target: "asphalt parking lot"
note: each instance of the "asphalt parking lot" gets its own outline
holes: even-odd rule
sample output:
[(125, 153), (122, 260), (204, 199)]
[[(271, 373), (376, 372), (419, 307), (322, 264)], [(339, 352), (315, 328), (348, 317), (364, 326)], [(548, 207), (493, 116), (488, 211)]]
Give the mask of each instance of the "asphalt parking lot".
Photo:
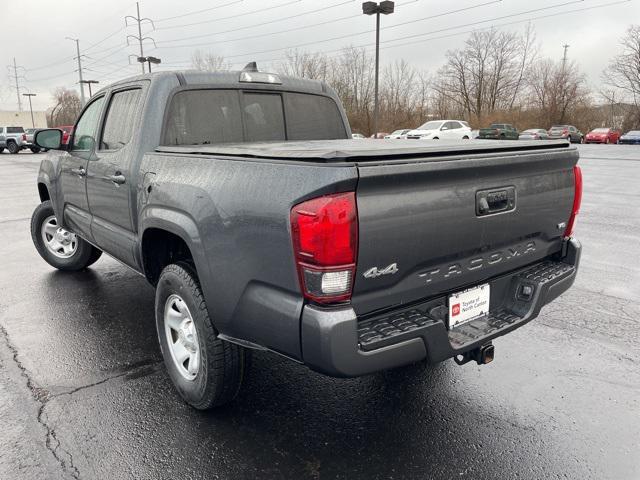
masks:
[(585, 192), (576, 232), (584, 247), (580, 273), (573, 289), (549, 306), (533, 322), (496, 342), (496, 360), (488, 366), (457, 366), (452, 360), (435, 366), (419, 365), (352, 380), (327, 378), (273, 355), (255, 354), (249, 381), (236, 402), (218, 411), (203, 413), (192, 410), (177, 397), (163, 367), (153, 320), (154, 292), (143, 278), (107, 257), (83, 273), (63, 274), (55, 271), (36, 254), (29, 233), (30, 216), (38, 201), (35, 184), (40, 154), (0, 155), (0, 445), (0, 479), (112, 478), (511, 478), (640, 479), (640, 147), (633, 146), (581, 145)]

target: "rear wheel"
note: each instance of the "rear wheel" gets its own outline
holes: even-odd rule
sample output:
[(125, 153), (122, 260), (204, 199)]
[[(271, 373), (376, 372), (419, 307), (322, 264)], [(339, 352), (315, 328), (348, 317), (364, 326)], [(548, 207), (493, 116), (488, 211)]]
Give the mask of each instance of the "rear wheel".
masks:
[(50, 201), (45, 201), (36, 208), (31, 218), (31, 234), (33, 242), (38, 252), (45, 261), (57, 269), (67, 271), (77, 271), (88, 267), (100, 258), (102, 252), (73, 233), (59, 226)]
[(469, 137), (465, 135), (463, 138), (463, 140), (468, 140), (469, 138)]
[(7, 147), (8, 151), (12, 154), (16, 154), (19, 153), (20, 149), (17, 144), (13, 141), (8, 141), (7, 143)]
[(38, 147), (30, 147), (31, 152), (35, 154), (39, 153), (41, 149)]
[(226, 404), (233, 400), (239, 392), (245, 377), (249, 360), (249, 352), (244, 348), (220, 339), (212, 323), (195, 270), (190, 264), (181, 262), (166, 267), (161, 273), (156, 292), (156, 323), (161, 350), (167, 370), (180, 396), (189, 404), (195, 408), (203, 410)]

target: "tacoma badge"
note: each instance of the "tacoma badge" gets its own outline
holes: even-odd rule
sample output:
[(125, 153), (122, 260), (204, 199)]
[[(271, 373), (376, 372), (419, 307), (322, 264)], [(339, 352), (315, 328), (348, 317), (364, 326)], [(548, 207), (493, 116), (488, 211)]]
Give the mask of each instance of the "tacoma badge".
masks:
[(398, 271), (397, 263), (393, 263), (382, 269), (378, 269), (376, 266), (366, 271), (363, 275), (366, 278), (376, 278), (383, 275), (391, 275), (397, 273)]

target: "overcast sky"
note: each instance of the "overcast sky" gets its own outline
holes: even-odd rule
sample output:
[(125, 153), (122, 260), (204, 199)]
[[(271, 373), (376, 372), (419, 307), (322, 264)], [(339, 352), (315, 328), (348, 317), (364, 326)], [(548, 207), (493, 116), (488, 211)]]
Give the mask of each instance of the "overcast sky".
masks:
[[(191, 56), (195, 50), (223, 55), (238, 68), (255, 59), (262, 70), (282, 58), (286, 49), (294, 47), (309, 52), (332, 52), (349, 45), (369, 47), (375, 40), (374, 19), (361, 14), (361, 0), (191, 0), (187, 2), (145, 0), (140, 2), (141, 16), (154, 20), (155, 31), (149, 21), (143, 24), (143, 36), (151, 37), (156, 41), (145, 40), (145, 54), (161, 57), (164, 69), (189, 68)], [(600, 73), (610, 58), (619, 51), (618, 41), (630, 23), (640, 21), (640, 0), (619, 1), (611, 0), (459, 0), (446, 2), (429, 0), (401, 0), (396, 2), (396, 13), (382, 18), (381, 45), (381, 61), (385, 63), (403, 58), (419, 68), (435, 71), (443, 64), (446, 50), (461, 47), (470, 30), (494, 26), (511, 31), (522, 31), (529, 20), (534, 24), (542, 55), (558, 59), (562, 58), (563, 44), (569, 44), (568, 57), (577, 62), (587, 75), (592, 88), (598, 89)], [(65, 0), (24, 0), (11, 6), (12, 15), (2, 15), (0, 22), (0, 62), (11, 66), (15, 55), (22, 92), (30, 91), (38, 95), (34, 98), (34, 109), (45, 109), (51, 105), (51, 91), (56, 87), (79, 88), (74, 42), (64, 37), (79, 38), (85, 79), (97, 79), (101, 85), (140, 72), (139, 64), (129, 65), (129, 54), (138, 54), (137, 41), (126, 44), (126, 35), (137, 35), (137, 24), (125, 28), (124, 16), (136, 14), (136, 3), (130, 0), (91, 1)], [(0, 110), (16, 110), (17, 102), (13, 76), (0, 77)]]

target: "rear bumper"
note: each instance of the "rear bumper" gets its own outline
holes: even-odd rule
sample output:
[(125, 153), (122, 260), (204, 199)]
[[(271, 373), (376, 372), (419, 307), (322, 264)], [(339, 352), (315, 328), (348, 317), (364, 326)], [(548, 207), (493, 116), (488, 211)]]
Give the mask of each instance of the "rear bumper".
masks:
[[(552, 301), (568, 289), (574, 282), (578, 269), (581, 247), (577, 240), (571, 238), (565, 245), (563, 258), (550, 259), (490, 280), (491, 288), (491, 311), (488, 315), (471, 321), (450, 331), (446, 327), (448, 310), (446, 297), (433, 299), (372, 318), (359, 319), (351, 307), (322, 308), (311, 305), (305, 305), (302, 316), (302, 348), (304, 364), (330, 376), (347, 377), (359, 376), (424, 360), (435, 363), (475, 349), (497, 337), (504, 335), (536, 318), (542, 307)], [(527, 300), (518, 295), (524, 285), (533, 287), (533, 294)]]

